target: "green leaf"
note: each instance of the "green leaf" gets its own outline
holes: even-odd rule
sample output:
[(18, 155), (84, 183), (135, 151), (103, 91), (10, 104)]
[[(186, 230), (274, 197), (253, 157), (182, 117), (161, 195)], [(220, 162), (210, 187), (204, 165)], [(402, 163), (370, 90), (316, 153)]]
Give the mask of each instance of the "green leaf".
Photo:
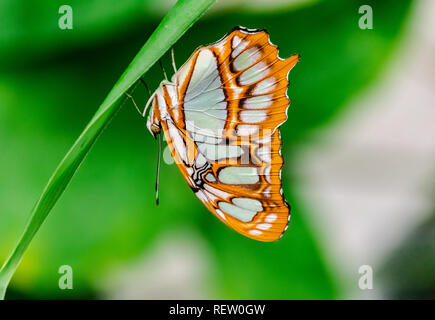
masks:
[(94, 116), (63, 159), (49, 180), (31, 214), (30, 218), (18, 243), (0, 270), (0, 298), (4, 298), (6, 289), (28, 246), (51, 210), (71, 180), (74, 174), (99, 136), (119, 109), (125, 99), (124, 93), (137, 82), (140, 77), (149, 70), (154, 63), (191, 27), (215, 0), (179, 0), (164, 18), (119, 79), (99, 108)]

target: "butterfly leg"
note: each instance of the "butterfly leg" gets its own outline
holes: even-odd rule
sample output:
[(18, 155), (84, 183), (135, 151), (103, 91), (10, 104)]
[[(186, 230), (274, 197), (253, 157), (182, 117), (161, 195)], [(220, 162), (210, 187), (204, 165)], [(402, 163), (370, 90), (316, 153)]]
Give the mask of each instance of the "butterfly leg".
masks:
[(136, 103), (134, 99), (130, 94), (126, 92), (127, 93), (125, 93), (127, 97), (131, 100), (134, 106), (140, 115), (144, 114), (143, 113), (139, 108)]
[(172, 45), (171, 50), (172, 66), (173, 66), (174, 72), (175, 74), (177, 71), (177, 69), (175, 61), (174, 48)]
[(152, 95), (151, 91), (149, 87), (146, 83), (143, 78), (140, 78), (141, 83), (144, 85), (150, 97)]
[(162, 69), (164, 76), (165, 80), (169, 80), (168, 79), (166, 72), (164, 68), (161, 60), (159, 60), (159, 64), (161, 69)]

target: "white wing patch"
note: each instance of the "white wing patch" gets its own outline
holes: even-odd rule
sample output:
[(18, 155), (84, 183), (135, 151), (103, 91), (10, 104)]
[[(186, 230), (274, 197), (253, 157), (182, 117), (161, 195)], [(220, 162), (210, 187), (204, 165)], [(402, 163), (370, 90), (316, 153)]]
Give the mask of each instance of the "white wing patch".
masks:
[(213, 174), (209, 173), (205, 176), (205, 179), (209, 182), (216, 182), (216, 179)]
[(270, 77), (263, 80), (256, 84), (254, 91), (253, 89), (253, 94), (255, 95), (259, 95), (267, 93), (275, 89), (276, 85), (276, 81), (274, 77)]
[(205, 79), (209, 77), (210, 74), (217, 73), (216, 60), (213, 54), (210, 50), (201, 50), (197, 58), (193, 73), (189, 82), (189, 87), (186, 93), (186, 97), (194, 91), (203, 91), (198, 88), (204, 85)]
[(206, 158), (201, 154), (203, 153), (198, 153), (197, 157), (196, 158), (196, 165), (197, 167), (201, 167), (207, 163)]
[(262, 147), (257, 149), (257, 153), (258, 157), (263, 161), (261, 162), (270, 163), (271, 161), (271, 152), (270, 147), (266, 146), (264, 146)]
[(246, 50), (238, 56), (237, 57), (232, 63), (234, 68), (238, 71), (244, 70), (256, 62), (261, 58), (261, 54), (256, 47), (252, 47), (252, 48)]
[(264, 109), (269, 108), (272, 104), (273, 103), (272, 99), (272, 95), (264, 95), (262, 96), (257, 96), (251, 97), (246, 99), (243, 104), (243, 108), (250, 109)]
[(267, 216), (265, 219), (266, 222), (269, 223), (273, 223), (277, 218), (277, 214), (272, 213), (268, 215)]
[(208, 159), (214, 161), (222, 159), (231, 158), (236, 158), (241, 156), (243, 152), (242, 147), (235, 145), (217, 145), (205, 143), (197, 143), (200, 152)]
[(240, 118), (243, 122), (250, 123), (258, 123), (263, 121), (266, 120), (267, 116), (267, 112), (263, 110), (248, 110), (240, 112)]
[(204, 49), (199, 52), (197, 59), (184, 99), (184, 109), (186, 124), (190, 127), (190, 131), (202, 134), (206, 136), (210, 134), (218, 138), (225, 126), (225, 120), (227, 117), (227, 104), (225, 100), (225, 95), (223, 90), (217, 67), (217, 63), (216, 59), (210, 50)]
[(227, 184), (256, 184), (259, 180), (258, 172), (256, 167), (223, 167), (219, 172), (219, 178), (220, 182)]
[(270, 71), (266, 63), (264, 62), (259, 62), (248, 69), (242, 73), (239, 77), (240, 83), (243, 85), (247, 85), (251, 84), (260, 80), (268, 75)]
[(232, 201), (233, 203), (242, 208), (249, 209), (249, 210), (258, 211), (256, 212), (263, 210), (263, 208), (261, 202), (255, 199), (247, 198), (236, 198), (232, 199)]
[(260, 235), (262, 234), (262, 232), (256, 229), (252, 229), (254, 230), (250, 230), (249, 233), (252, 235), (257, 235), (255, 236)]
[(263, 230), (267, 230), (271, 228), (272, 226), (272, 224), (266, 223), (262, 223), (257, 225), (257, 229)]
[(232, 46), (234, 50), (232, 52), (231, 56), (234, 58), (238, 56), (249, 44), (250, 42), (246, 40), (243, 40), (237, 36), (236, 35), (233, 39)]
[(256, 214), (256, 212), (250, 210), (244, 209), (226, 202), (219, 202), (219, 208), (224, 212), (243, 222), (248, 222), (252, 220)]
[(184, 144), (184, 141), (178, 129), (178, 128), (175, 127), (171, 121), (167, 122), (170, 135), (173, 141), (173, 144), (175, 147), (182, 160), (186, 163), (188, 163), (186, 151), (186, 148)]
[(236, 129), (238, 137), (239, 136), (246, 136), (255, 135), (259, 130), (259, 126), (255, 125), (239, 124), (241, 125), (237, 125)]

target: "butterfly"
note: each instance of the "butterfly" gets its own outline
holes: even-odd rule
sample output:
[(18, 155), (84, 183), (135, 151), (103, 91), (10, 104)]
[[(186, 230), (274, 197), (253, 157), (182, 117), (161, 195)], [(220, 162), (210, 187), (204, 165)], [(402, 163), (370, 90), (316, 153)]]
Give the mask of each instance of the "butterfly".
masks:
[(170, 81), (164, 79), (150, 98), (143, 113), (151, 106), (147, 120), (147, 128), (155, 137), (162, 130), (172, 155), (187, 183), (196, 195), (212, 213), (224, 223), (238, 232), (252, 239), (263, 241), (273, 241), (279, 239), (287, 228), (290, 216), (290, 208), (282, 194), (281, 169), (283, 164), (279, 126), (287, 120), (287, 109), (290, 103), (287, 93), (289, 72), (299, 60), (299, 54), (285, 59), (278, 58), (278, 48), (271, 43), (267, 31), (237, 27), (216, 43), (198, 48), (181, 68), (175, 72)]

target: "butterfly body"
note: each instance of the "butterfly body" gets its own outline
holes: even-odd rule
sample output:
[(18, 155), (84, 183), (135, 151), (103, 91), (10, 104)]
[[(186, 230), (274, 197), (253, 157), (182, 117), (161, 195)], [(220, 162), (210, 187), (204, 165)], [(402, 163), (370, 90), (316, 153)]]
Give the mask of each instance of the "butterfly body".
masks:
[(290, 214), (290, 209), (282, 194), (281, 183), (281, 172), (282, 162), (279, 126), (286, 120), (289, 101), (286, 92), (288, 85), (287, 75), (300, 57), (296, 55), (284, 60), (278, 57), (278, 48), (270, 43), (269, 36), (266, 32), (238, 27), (221, 40), (211, 45), (198, 48), (181, 68), (175, 73), (170, 81), (164, 80), (151, 98), (151, 107), (147, 121), (147, 127), (153, 135), (163, 132), (174, 159), (190, 188), (212, 213), (226, 224), (245, 236), (262, 241), (271, 241), (279, 239), (287, 227)]

